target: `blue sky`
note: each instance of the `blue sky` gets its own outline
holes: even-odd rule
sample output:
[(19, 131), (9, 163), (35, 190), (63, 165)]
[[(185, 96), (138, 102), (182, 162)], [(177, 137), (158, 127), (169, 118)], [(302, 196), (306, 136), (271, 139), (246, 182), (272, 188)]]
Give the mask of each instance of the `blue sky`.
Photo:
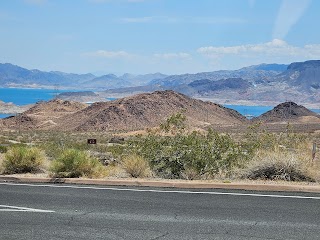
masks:
[(37, 69), (49, 71), (54, 70), (79, 73), (112, 73), (121, 74), (127, 72), (136, 74), (143, 73), (160, 72), (170, 74), (191, 73), (224, 69), (238, 69), (245, 66), (263, 63), (288, 63), (313, 59), (320, 59), (320, 33), (317, 29), (320, 21), (320, 1), (313, 0), (6, 0), (0, 2), (0, 63), (8, 62), (31, 69)]

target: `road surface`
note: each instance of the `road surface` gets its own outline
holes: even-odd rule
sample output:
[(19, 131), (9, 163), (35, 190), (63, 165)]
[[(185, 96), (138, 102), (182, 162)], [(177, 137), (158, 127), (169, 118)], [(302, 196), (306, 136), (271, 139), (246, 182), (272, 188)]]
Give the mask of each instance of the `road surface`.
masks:
[(226, 239), (230, 240), (257, 239), (320, 239), (320, 194), (282, 193), (218, 190), (191, 190), (148, 188), (134, 188), (73, 185), (55, 185), (0, 183), (0, 239), (8, 240), (13, 239), (43, 239), (47, 240), (56, 239), (147, 239), (152, 240), (177, 239)]

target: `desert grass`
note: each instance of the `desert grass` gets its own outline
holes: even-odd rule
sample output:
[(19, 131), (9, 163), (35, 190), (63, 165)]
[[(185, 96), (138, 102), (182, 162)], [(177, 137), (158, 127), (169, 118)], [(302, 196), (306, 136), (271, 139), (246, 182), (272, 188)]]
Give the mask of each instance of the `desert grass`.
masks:
[(124, 156), (121, 163), (122, 168), (132, 177), (137, 178), (151, 177), (151, 172), (149, 164), (149, 162), (142, 157), (135, 154), (131, 154), (131, 155)]
[(320, 180), (320, 168), (319, 163), (312, 161), (310, 151), (306, 149), (290, 150), (286, 150), (279, 148), (272, 151), (268, 150), (258, 150), (255, 155), (252, 161), (241, 171), (241, 177), (253, 180), (271, 180), (294, 181), (302, 181), (315, 182)]

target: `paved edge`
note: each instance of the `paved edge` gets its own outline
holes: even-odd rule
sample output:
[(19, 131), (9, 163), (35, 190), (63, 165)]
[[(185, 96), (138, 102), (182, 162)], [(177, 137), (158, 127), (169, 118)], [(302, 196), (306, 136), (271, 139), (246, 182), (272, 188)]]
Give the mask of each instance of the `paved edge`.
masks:
[(26, 177), (0, 176), (0, 182), (21, 183), (45, 183), (62, 184), (60, 183), (69, 184), (98, 185), (111, 186), (139, 186), (148, 187), (171, 188), (194, 189), (227, 189), (242, 190), (265, 191), (297, 192), (301, 192), (320, 193), (320, 186), (300, 185), (271, 184), (259, 184), (237, 183), (224, 183), (202, 182), (190, 181), (158, 180), (160, 181), (145, 179), (92, 179), (58, 178), (48, 178)]

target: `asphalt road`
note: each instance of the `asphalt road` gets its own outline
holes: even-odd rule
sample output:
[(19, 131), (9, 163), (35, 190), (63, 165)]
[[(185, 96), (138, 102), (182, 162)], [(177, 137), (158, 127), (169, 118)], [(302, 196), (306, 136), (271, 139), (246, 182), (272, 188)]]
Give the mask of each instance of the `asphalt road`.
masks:
[(320, 194), (284, 193), (211, 190), (194, 190), (135, 188), (115, 188), (72, 185), (31, 185), (0, 183), (0, 239), (6, 240), (15, 239), (60, 239), (156, 239), (238, 239), (320, 239)]

